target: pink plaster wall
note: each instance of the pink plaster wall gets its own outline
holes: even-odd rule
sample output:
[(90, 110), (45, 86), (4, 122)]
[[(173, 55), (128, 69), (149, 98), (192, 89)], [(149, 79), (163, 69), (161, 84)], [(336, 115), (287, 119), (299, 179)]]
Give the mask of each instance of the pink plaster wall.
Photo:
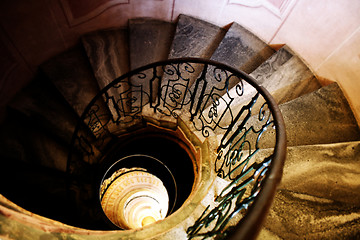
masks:
[(128, 18), (137, 17), (152, 17), (169, 21), (175, 20), (180, 13), (188, 14), (208, 21), (220, 26), (224, 26), (234, 21), (246, 27), (270, 44), (287, 44), (297, 52), (312, 68), (318, 75), (339, 82), (347, 96), (360, 121), (360, 99), (358, 95), (360, 88), (360, 1), (346, 0), (324, 0), (318, 1), (302, 0), (151, 0), (33, 0), (0, 1), (0, 105), (4, 105), (14, 94), (19, 89), (27, 83), (36, 70), (38, 65), (47, 59), (65, 50), (75, 43), (81, 34), (103, 28), (122, 27), (126, 26)]

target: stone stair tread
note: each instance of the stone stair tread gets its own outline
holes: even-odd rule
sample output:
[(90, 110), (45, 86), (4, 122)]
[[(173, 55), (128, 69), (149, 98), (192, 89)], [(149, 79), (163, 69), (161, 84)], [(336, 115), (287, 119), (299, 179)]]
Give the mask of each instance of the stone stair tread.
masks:
[[(226, 30), (203, 20), (189, 16), (181, 14), (178, 20), (173, 41), (170, 50), (169, 59), (187, 57), (202, 58), (209, 59), (225, 35)], [(176, 95), (178, 95), (174, 104), (180, 106), (185, 101), (186, 103), (191, 96), (188, 93), (193, 91), (192, 86), (196, 78), (201, 72), (201, 67), (197, 64), (192, 64), (191, 68), (185, 64), (174, 64), (176, 65), (166, 67), (165, 71), (171, 73), (176, 67), (175, 73), (181, 72), (181, 81), (175, 83), (170, 80), (174, 77), (170, 75), (162, 77), (161, 88), (162, 94), (165, 94), (161, 97), (167, 101), (173, 101), (171, 95), (174, 93), (171, 91), (177, 91)], [(182, 70), (183, 68), (187, 70)]]
[(360, 136), (360, 130), (349, 104), (337, 83), (333, 83), (325, 87), (324, 87), (313, 93), (311, 93), (279, 106), (284, 118), (287, 130), (288, 146), (316, 144), (321, 143), (330, 143), (352, 141), (359, 140)]
[(360, 141), (347, 142), (328, 144), (298, 146), (288, 147), (287, 158), (284, 166), (282, 182), (278, 188), (283, 189), (303, 194), (306, 194), (339, 202), (346, 204), (360, 205), (360, 193), (358, 190), (360, 186), (360, 169), (357, 167), (360, 160)]
[[(100, 89), (104, 88), (116, 79), (129, 71), (129, 42), (127, 29), (108, 29), (86, 34), (87, 35), (82, 36), (82, 42), (93, 70), (94, 75)], [(132, 112), (131, 105), (132, 98), (131, 93), (127, 93), (130, 89), (129, 80), (126, 78), (114, 87), (109, 89), (106, 96), (103, 96), (106, 103), (115, 121), (121, 121)], [(116, 105), (121, 108), (118, 109), (113, 105)]]
[(28, 127), (27, 130), (22, 130), (20, 134), (23, 134), (24, 143), (26, 143), (26, 148), (29, 149), (29, 153), (33, 156), (40, 165), (51, 168), (59, 170), (64, 172), (66, 171), (66, 167), (68, 156), (68, 147), (64, 144), (57, 141), (51, 136), (39, 130), (35, 130), (32, 126), (32, 128)]
[(258, 84), (261, 85), (275, 72), (294, 55), (289, 50), (287, 46), (284, 46), (278, 50), (270, 57), (253, 71), (249, 74), (252, 77), (256, 79)]
[[(360, 140), (360, 130), (352, 111), (346, 99), (336, 82), (315, 91), (280, 105), (279, 107), (284, 119), (287, 136), (287, 145), (292, 146), (324, 144), (353, 141)], [(275, 134), (275, 130), (271, 128), (263, 132), (257, 141), (257, 134), (248, 134), (246, 139), (250, 142), (257, 142), (260, 149), (270, 148), (274, 146)], [(244, 127), (250, 130), (250, 126), (262, 126), (267, 118), (268, 114), (267, 108), (265, 108), (265, 115), (258, 110), (265, 100), (259, 99), (252, 108), (252, 115), (246, 122)], [(215, 130), (215, 134), (220, 138), (224, 135), (224, 131)], [(231, 128), (236, 129), (239, 124), (243, 121), (244, 113), (236, 124)], [(226, 118), (224, 118), (222, 125), (230, 124), (231, 117), (228, 124)], [(260, 116), (267, 116), (262, 121)], [(222, 115), (222, 112), (217, 113)]]
[[(178, 20), (168, 59), (189, 57), (209, 59), (215, 50), (225, 34), (226, 30), (203, 20), (186, 15), (180, 14)], [(190, 72), (191, 77), (185, 76), (181, 76), (184, 81), (180, 84), (185, 85), (187, 90), (183, 91), (177, 99), (177, 103), (181, 103), (184, 98), (188, 98), (190, 96), (186, 95), (197, 77), (201, 71), (200, 67), (194, 64), (192, 69), (187, 71)], [(173, 81), (168, 81), (171, 76), (167, 76), (162, 79), (161, 85), (161, 89), (168, 89), (173, 88)], [(168, 66), (165, 71), (173, 72), (174, 68), (181, 66), (174, 64), (177, 66)], [(162, 97), (166, 99), (172, 98), (168, 95)], [(187, 75), (186, 71), (185, 71), (181, 73)], [(181, 67), (187, 68), (187, 66), (185, 65)]]
[(132, 70), (145, 65), (155, 62), (159, 61), (166, 60), (169, 54), (171, 44), (175, 29), (175, 25), (173, 23), (161, 20), (150, 18), (136, 18), (129, 20), (129, 35), (130, 69)]
[[(265, 229), (271, 232), (274, 238), (265, 238), (268, 239), (312, 239), (357, 239), (359, 226), (359, 218), (360, 214), (359, 210), (354, 210), (354, 206), (350, 206), (346, 204), (335, 202), (325, 199), (304, 194), (300, 194), (290, 191), (283, 190), (278, 192), (265, 222)], [(359, 209), (358, 205), (355, 209)]]
[(329, 144), (304, 146), (296, 146), (288, 148), (288, 156), (285, 162), (282, 182), (279, 187), (279, 191), (275, 196), (275, 200), (265, 223), (265, 230), (270, 231), (274, 237), (269, 239), (276, 239), (275, 236), (281, 239), (333, 239), (337, 238), (346, 239), (352, 239), (358, 233), (360, 214), (360, 194), (358, 190), (360, 186), (360, 172), (358, 165), (360, 158), (360, 141), (349, 142)]
[[(278, 104), (281, 104), (290, 101), (299, 97), (317, 90), (321, 87), (319, 82), (308, 67), (304, 64), (300, 58), (295, 55), (289, 48), (285, 46), (272, 55), (271, 57), (250, 74), (263, 87), (271, 94)], [(224, 102), (230, 102), (229, 95), (233, 99), (230, 106), (233, 114), (238, 113), (242, 107), (250, 102), (257, 92), (257, 90), (248, 83), (244, 81), (234, 86), (222, 96), (223, 99), (217, 107), (217, 112), (221, 115), (225, 110), (227, 106)], [(252, 113), (258, 113), (264, 101), (263, 99), (258, 99), (256, 104), (252, 109)], [(224, 118), (222, 121), (224, 125), (230, 124), (231, 118)], [(239, 97), (239, 85), (243, 92)], [(205, 112), (208, 112), (212, 106), (210, 104)]]
[[(6, 121), (1, 127), (7, 129), (0, 137), (2, 142), (1, 147), (1, 155), (11, 158), (15, 157), (16, 159), (28, 162), (28, 163), (50, 168), (65, 172), (68, 158), (68, 147), (66, 144), (32, 123), (31, 121), (27, 121), (14, 111), (10, 111)], [(6, 131), (11, 131), (11, 139), (9, 142), (6, 138), (9, 136)], [(21, 151), (21, 154), (16, 152)]]
[(11, 159), (21, 161), (23, 162), (30, 161), (26, 151), (25, 148), (24, 144), (21, 142), (19, 137), (17, 133), (18, 129), (14, 121), (12, 120), (16, 120), (16, 118), (11, 119), (11, 118), (7, 116), (4, 120), (0, 126), (0, 153), (1, 159)]
[(174, 58), (189, 57), (210, 58), (213, 53), (223, 37), (225, 33), (225, 30), (208, 22), (189, 16), (181, 14), (179, 17), (174, 37), (170, 51), (169, 58), (170, 59)]
[(41, 69), (57, 88), (67, 101), (74, 109), (80, 117), (86, 107), (99, 91), (97, 84), (92, 72), (91, 67), (85, 53), (81, 47), (82, 46), (77, 46), (49, 60), (41, 65)]
[[(130, 59), (131, 71), (139, 67), (155, 62), (165, 60), (167, 59), (175, 29), (175, 24), (157, 19), (149, 18), (138, 18), (129, 20), (129, 31)], [(160, 82), (154, 82), (151, 87), (150, 82), (141, 78), (134, 76), (130, 79), (132, 91), (132, 98), (139, 100), (131, 103), (134, 110), (145, 104), (138, 102), (141, 101), (146, 102), (155, 101), (157, 94), (157, 90)], [(149, 99), (147, 95), (143, 94), (144, 91), (148, 93), (152, 90), (153, 95)], [(144, 72), (146, 74), (152, 76), (152, 70)], [(160, 71), (159, 75), (161, 75)]]
[[(293, 100), (279, 106), (281, 112), (284, 118), (287, 136), (287, 146), (293, 146), (336, 143), (360, 140), (360, 130), (355, 118), (346, 99), (337, 83), (333, 83), (316, 91)], [(268, 138), (272, 136), (274, 130), (264, 132), (261, 138), (262, 146), (267, 147)], [(258, 116), (253, 116), (249, 121), (250, 125), (253, 121), (257, 121)]]
[(320, 88), (321, 86), (319, 82), (316, 78), (312, 72), (304, 63), (300, 58), (294, 55), (285, 63), (281, 66), (270, 76), (261, 84), (270, 92), (279, 105), (299, 97), (305, 94), (310, 93)]
[[(88, 59), (81, 45), (78, 45), (73, 48), (49, 60), (41, 65), (41, 70), (51, 81), (70, 105), (74, 109), (78, 116), (81, 116), (88, 105), (99, 92), (99, 87), (94, 76)], [(95, 102), (93, 106), (96, 106), (97, 109), (93, 111), (92, 115), (84, 119), (84, 123), (91, 129), (97, 124), (95, 118), (102, 122), (108, 122), (111, 115), (109, 109), (102, 98), (98, 98)]]
[(54, 86), (49, 86), (45, 80), (38, 78), (33, 81), (24, 89), (18, 94), (10, 104), (11, 107), (17, 110), (25, 115), (34, 122), (35, 122), (54, 135), (61, 138), (65, 142), (70, 145), (72, 136), (79, 119), (76, 114), (58, 92)]
[[(251, 74), (252, 77), (257, 76), (256, 80), (259, 79), (258, 83), (268, 91), (276, 101), (279, 105), (297, 98), (304, 95), (315, 91), (322, 87), (321, 85), (310, 69), (308, 68), (300, 58), (295, 55), (287, 56), (288, 60), (284, 62), (282, 59), (283, 64), (278, 67), (275, 71), (271, 71), (271, 73), (266, 73), (266, 78), (259, 78), (260, 73), (259, 72), (264, 66), (262, 65)], [(245, 85), (243, 97), (238, 99), (241, 101), (234, 101), (233, 105), (238, 105), (241, 107), (243, 103), (248, 101), (255, 94), (256, 90), (251, 87), (247, 89)], [(290, 50), (286, 50), (282, 53), (287, 52), (288, 54)], [(235, 88), (234, 88), (229, 91), (235, 92)], [(269, 60), (271, 61), (271, 57)], [(254, 110), (257, 111), (258, 109)]]
[(211, 60), (217, 61), (226, 64), (235, 68), (240, 69), (248, 73), (252, 72), (254, 70), (262, 63), (272, 55), (275, 51), (262, 40), (245, 28), (238, 24), (234, 22), (226, 33), (224, 37), (217, 48), (214, 53), (211, 57)]
[(104, 30), (91, 33), (82, 36), (82, 42), (90, 62), (96, 79), (101, 90), (116, 78), (121, 76), (129, 71), (129, 59), (128, 34), (127, 30), (123, 29), (110, 29), (108, 30)]
[[(6, 182), (6, 184), (2, 184), (0, 188), (1, 194), (27, 210), (42, 216), (54, 219), (58, 221), (67, 222), (71, 223), (74, 217), (73, 211), (74, 209), (67, 199), (67, 187), (66, 183), (67, 175), (63, 172), (32, 164), (28, 164), (23, 162), (12, 159), (2, 159), (2, 174), (0, 174), (0, 182)], [(43, 207), (47, 205), (47, 209)]]

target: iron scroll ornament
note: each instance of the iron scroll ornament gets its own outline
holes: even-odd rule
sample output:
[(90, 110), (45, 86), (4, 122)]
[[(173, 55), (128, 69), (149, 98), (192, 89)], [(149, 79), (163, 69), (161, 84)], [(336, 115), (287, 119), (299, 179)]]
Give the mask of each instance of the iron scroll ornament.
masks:
[[(205, 239), (209, 237), (248, 237), (259, 231), (258, 225), (262, 222), (269, 207), (282, 173), (282, 168), (286, 153), (286, 137), (284, 123), (279, 109), (273, 97), (251, 77), (244, 72), (211, 60), (187, 58), (157, 62), (134, 70), (116, 79), (102, 90), (89, 104), (82, 115), (73, 137), (72, 147), (81, 153), (82, 159), (74, 158), (70, 151), (67, 168), (69, 174), (76, 174), (76, 170), (99, 160), (103, 150), (118, 133), (114, 129), (124, 129), (141, 120), (145, 109), (163, 118), (182, 118), (191, 123), (193, 129), (205, 138), (222, 136), (214, 150), (217, 156), (214, 170), (219, 178), (226, 180), (228, 184), (214, 200), (214, 204), (207, 206), (200, 217), (187, 229), (188, 239)], [(232, 224), (232, 218), (243, 216), (237, 225)], [(272, 137), (269, 144), (269, 135)], [(273, 149), (265, 152), (264, 149)]]

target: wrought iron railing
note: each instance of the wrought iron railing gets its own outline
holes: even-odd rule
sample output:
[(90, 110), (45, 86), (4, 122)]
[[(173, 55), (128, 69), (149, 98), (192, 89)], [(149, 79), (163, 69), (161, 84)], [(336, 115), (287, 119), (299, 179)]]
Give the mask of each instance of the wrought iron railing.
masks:
[(212, 147), (217, 157), (212, 160), (217, 178), (225, 179), (228, 184), (198, 218), (187, 230), (188, 239), (204, 239), (208, 237), (220, 236), (232, 238), (247, 238), (258, 231), (274, 195), (276, 187), (280, 180), (286, 149), (285, 129), (281, 114), (271, 95), (247, 74), (225, 65), (213, 61), (187, 58), (189, 59), (177, 59), (154, 63), (130, 72), (116, 79), (101, 91), (89, 104), (85, 110), (73, 138), (73, 149), (69, 155), (68, 172), (73, 176), (81, 176), (82, 172), (94, 163), (99, 162), (115, 138), (139, 125), (146, 119), (154, 119), (176, 125), (176, 119), (181, 118), (200, 139), (216, 139), (217, 145)]

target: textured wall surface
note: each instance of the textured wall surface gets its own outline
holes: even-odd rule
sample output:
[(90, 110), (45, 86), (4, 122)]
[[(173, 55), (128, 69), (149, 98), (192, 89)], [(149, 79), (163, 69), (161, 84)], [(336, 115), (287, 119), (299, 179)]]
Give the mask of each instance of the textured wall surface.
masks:
[(338, 82), (345, 92), (359, 121), (360, 117), (360, 99), (358, 95), (360, 88), (360, 2), (349, 0), (340, 1), (332, 0), (315, 1), (305, 0), (199, 0), (88, 0), (75, 1), (65, 0), (42, 0), (32, 1), (18, 0), (16, 1), (1, 1), (0, 6), (0, 75), (0, 105), (4, 105), (15, 92), (26, 84), (36, 72), (37, 66), (47, 59), (63, 51), (73, 45), (82, 34), (99, 29), (126, 26), (128, 18), (141, 17), (152, 17), (169, 21), (176, 20), (180, 13), (188, 14), (208, 21), (220, 26), (224, 26), (234, 21), (249, 29), (269, 44), (287, 44), (301, 56), (319, 76)]

